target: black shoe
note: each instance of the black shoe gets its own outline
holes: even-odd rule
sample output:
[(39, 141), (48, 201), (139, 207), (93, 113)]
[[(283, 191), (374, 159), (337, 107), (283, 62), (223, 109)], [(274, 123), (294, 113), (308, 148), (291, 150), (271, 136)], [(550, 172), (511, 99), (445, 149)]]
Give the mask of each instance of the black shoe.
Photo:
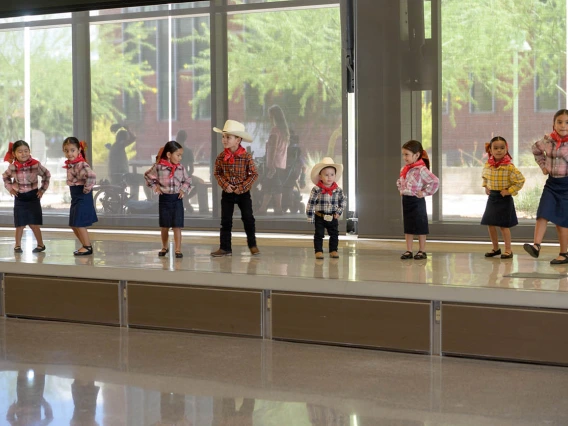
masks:
[(407, 251), (403, 253), (400, 258), (403, 260), (410, 259), (414, 258), (413, 257), (413, 253), (411, 251)]
[(32, 253), (38, 253), (42, 252), (46, 250), (46, 246), (44, 245), (40, 246), (39, 244), (37, 247), (32, 250)]
[(513, 258), (513, 253), (512, 251), (510, 252), (505, 252), (499, 257), (502, 259), (509, 259)]
[(93, 251), (92, 246), (84, 246), (82, 247), (86, 249), (86, 251), (82, 252), (78, 250), (74, 252), (74, 255), (77, 256), (81, 256), (92, 255), (93, 253)]
[(563, 258), (565, 259), (561, 260), (554, 259), (549, 263), (554, 265), (561, 264), (567, 264), (568, 262), (568, 253), (559, 253), (559, 256), (565, 257)]
[(23, 251), (21, 247), (22, 246), (15, 246), (14, 249), (14, 253), (23, 253)]
[(494, 248), (491, 252), (486, 252), (484, 256), (488, 258), (496, 256), (501, 255), (501, 250), (499, 249), (495, 250)]
[(167, 248), (163, 248), (158, 252), (158, 256), (161, 257), (165, 256), (169, 251), (169, 249)]
[(176, 251), (175, 253), (175, 257), (178, 258), (183, 258), (183, 253), (179, 251)]
[(416, 260), (425, 259), (427, 258), (427, 254), (426, 253), (422, 251), (418, 251), (414, 256), (415, 261)]
[(540, 249), (540, 244), (529, 244), (527, 243), (523, 245), (524, 250), (532, 257), (534, 258), (538, 258), (539, 257)]

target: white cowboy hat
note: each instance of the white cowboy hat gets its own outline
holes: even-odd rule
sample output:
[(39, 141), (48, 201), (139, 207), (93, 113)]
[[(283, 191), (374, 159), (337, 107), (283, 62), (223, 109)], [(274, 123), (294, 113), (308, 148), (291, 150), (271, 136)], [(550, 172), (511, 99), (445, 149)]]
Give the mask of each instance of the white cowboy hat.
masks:
[(253, 139), (251, 135), (245, 131), (245, 128), (243, 124), (237, 121), (233, 120), (227, 120), (222, 130), (216, 127), (213, 127), (213, 131), (220, 133), (225, 133), (229, 134), (234, 135), (243, 139), (243, 141), (252, 142)]
[(311, 180), (316, 186), (321, 179), (320, 179), (319, 175), (324, 168), (329, 167), (334, 167), (336, 170), (336, 181), (339, 181), (341, 178), (343, 170), (343, 165), (341, 164), (334, 163), (333, 159), (329, 157), (326, 157), (321, 160), (321, 162), (317, 164), (312, 168), (311, 175)]

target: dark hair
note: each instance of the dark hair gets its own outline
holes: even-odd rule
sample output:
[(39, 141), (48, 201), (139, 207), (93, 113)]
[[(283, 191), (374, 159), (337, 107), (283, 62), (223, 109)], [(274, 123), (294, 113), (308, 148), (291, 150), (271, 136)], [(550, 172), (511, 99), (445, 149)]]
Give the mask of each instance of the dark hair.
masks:
[(13, 143), (12, 149), (12, 153), (15, 153), (16, 149), (20, 147), (20, 146), (24, 146), (30, 149), (30, 147), (28, 143), (22, 140), (17, 140), (17, 141)]
[(272, 105), (268, 110), (268, 115), (274, 118), (275, 125), (280, 131), (285, 139), (288, 140), (290, 139), (290, 133), (288, 125), (283, 111), (280, 106), (276, 105)]
[(79, 151), (83, 157), (87, 161), (86, 153), (82, 146), (81, 147), (81, 142), (75, 137), (67, 137), (63, 142), (62, 147), (64, 147), (69, 144), (74, 145)]
[(430, 162), (427, 154), (422, 145), (419, 141), (415, 140), (410, 140), (403, 144), (402, 149), (408, 150), (414, 154), (418, 153), (420, 154), (419, 159), (421, 158), (424, 162), (427, 168), (430, 169)]
[[(488, 144), (486, 144), (486, 151), (489, 155), (491, 152), (491, 147), (493, 142), (497, 141), (501, 141), (505, 142), (506, 146), (507, 147), (508, 147), (508, 143), (507, 143), (506, 139), (500, 136), (496, 136), (492, 138)], [(512, 158), (507, 149), (507, 154), (512, 160)]]
[(162, 159), (167, 159), (167, 153), (173, 153), (183, 148), (178, 142), (174, 141), (168, 141), (161, 150), (161, 153), (159, 153), (159, 159), (157, 156), (157, 161), (161, 160)]
[(127, 129), (122, 128), (116, 132), (115, 141), (118, 142), (122, 142), (127, 141), (129, 137), (129, 133)]
[(568, 109), (559, 109), (555, 114), (553, 120), (553, 125), (554, 123), (555, 122), (556, 118), (562, 115), (568, 115)]
[(323, 168), (322, 168), (319, 173), (320, 177), (321, 175), (321, 174), (325, 169), (329, 168), (333, 168), (336, 174), (337, 174), (337, 170), (336, 167), (332, 166), (327, 166)]
[(177, 143), (184, 144), (186, 141), (188, 136), (186, 131), (182, 129), (180, 129), (177, 133), (176, 137), (175, 139)]

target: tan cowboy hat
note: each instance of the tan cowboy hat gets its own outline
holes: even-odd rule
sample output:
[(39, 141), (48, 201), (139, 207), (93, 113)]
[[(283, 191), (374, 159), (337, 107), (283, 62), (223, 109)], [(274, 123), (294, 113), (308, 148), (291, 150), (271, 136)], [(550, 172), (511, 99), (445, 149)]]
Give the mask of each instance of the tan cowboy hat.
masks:
[(317, 164), (312, 168), (311, 175), (311, 181), (316, 185), (319, 183), (320, 179), (319, 175), (322, 170), (327, 167), (334, 167), (336, 170), (336, 181), (339, 181), (341, 178), (343, 170), (343, 165), (335, 163), (331, 157), (326, 157), (321, 160), (321, 162)]
[(227, 120), (222, 130), (216, 127), (213, 127), (213, 131), (220, 133), (225, 133), (234, 135), (243, 139), (241, 140), (248, 142), (252, 142), (253, 139), (251, 135), (245, 131), (245, 128), (243, 124), (237, 121), (233, 120)]

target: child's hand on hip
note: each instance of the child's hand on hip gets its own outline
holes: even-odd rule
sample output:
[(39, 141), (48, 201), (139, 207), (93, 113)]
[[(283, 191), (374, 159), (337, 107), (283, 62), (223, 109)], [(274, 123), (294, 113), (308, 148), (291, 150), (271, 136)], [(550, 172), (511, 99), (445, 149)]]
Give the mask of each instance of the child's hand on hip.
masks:
[(10, 190), (10, 194), (13, 196), (18, 197), (18, 192), (14, 189), (13, 188)]
[(489, 188), (485, 187), (485, 192), (487, 196), (488, 194), (489, 196), (490, 192)]
[(41, 199), (44, 193), (43, 191), (39, 190), (37, 196), (38, 199)]
[(336, 219), (339, 219), (340, 215), (336, 213), (332, 216)]
[(506, 189), (503, 189), (500, 193), (502, 197), (509, 196), (512, 194)]
[(416, 194), (417, 197), (420, 198), (424, 198), (424, 194), (423, 191), (419, 190), (418, 190)]
[(178, 196), (178, 199), (182, 199), (184, 197), (185, 193), (182, 191), (181, 190)]
[(163, 193), (160, 187), (157, 185), (156, 187), (155, 185), (154, 192), (157, 194), (163, 194)]

